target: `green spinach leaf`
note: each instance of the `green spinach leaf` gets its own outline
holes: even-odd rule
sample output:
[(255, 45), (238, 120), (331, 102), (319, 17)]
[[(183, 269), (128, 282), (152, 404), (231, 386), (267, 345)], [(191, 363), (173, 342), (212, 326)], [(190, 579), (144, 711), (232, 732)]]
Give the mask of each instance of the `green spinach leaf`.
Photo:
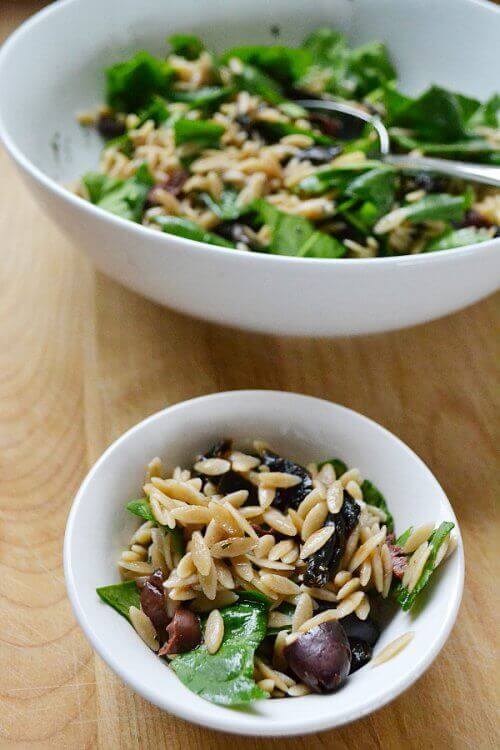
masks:
[(377, 209), (377, 213), (375, 219), (387, 212), (391, 207), (393, 203), (395, 194), (395, 182), (396, 174), (395, 170), (389, 167), (381, 167), (364, 172), (346, 185), (345, 194), (351, 196), (367, 201), (375, 205)]
[(137, 115), (139, 119), (138, 128), (147, 121), (152, 119), (157, 127), (167, 120), (169, 114), (165, 99), (162, 97), (155, 95), (151, 99), (146, 106), (137, 111)]
[(365, 479), (362, 484), (361, 487), (363, 494), (363, 500), (367, 503), (376, 507), (385, 512), (387, 518), (385, 523), (388, 531), (391, 532), (394, 530), (394, 519), (388, 507), (385, 497), (371, 481)]
[(201, 148), (209, 147), (218, 145), (220, 138), (225, 131), (224, 126), (209, 120), (191, 120), (187, 118), (181, 118), (174, 123), (173, 128), (175, 136), (175, 141), (177, 146), (187, 143), (195, 143)]
[(471, 244), (480, 243), (491, 239), (491, 234), (485, 229), (476, 228), (471, 226), (455, 230), (448, 230), (439, 236), (429, 241), (421, 252), (432, 252), (450, 249), (465, 246)]
[(134, 112), (148, 103), (152, 95), (165, 93), (169, 83), (173, 79), (174, 72), (170, 65), (164, 61), (154, 57), (145, 51), (140, 51), (129, 60), (115, 64), (106, 70), (106, 101), (115, 110), (126, 112)]
[(321, 194), (330, 190), (338, 188), (343, 191), (348, 184), (357, 176), (370, 170), (383, 167), (382, 162), (375, 160), (366, 160), (361, 162), (357, 162), (336, 166), (323, 167), (307, 177), (301, 180), (297, 187), (297, 191), (314, 195)]
[(201, 193), (200, 197), (208, 207), (223, 221), (234, 221), (249, 209), (245, 206), (241, 207), (237, 204), (238, 198), (238, 194), (235, 190), (227, 189), (223, 191), (219, 202), (217, 202), (207, 193)]
[(237, 73), (233, 73), (233, 82), (238, 91), (247, 91), (252, 94), (259, 96), (266, 101), (276, 105), (286, 101), (281, 86), (269, 76), (253, 66), (244, 63), (241, 71)]
[(205, 230), (194, 222), (180, 217), (168, 216), (159, 216), (154, 219), (161, 227), (163, 232), (171, 234), (200, 242), (231, 248), (236, 246), (224, 238), (214, 233)]
[(152, 521), (156, 524), (156, 520), (152, 512), (149, 504), (146, 498), (134, 500), (127, 504), (126, 509), (133, 514), (142, 518)]
[(140, 594), (135, 581), (129, 581), (102, 587), (95, 589), (101, 599), (130, 621), (129, 614), (130, 607), (133, 606), (140, 608)]
[(408, 611), (413, 605), (418, 596), (428, 583), (434, 572), (434, 566), (439, 549), (448, 537), (454, 527), (454, 523), (450, 522), (443, 522), (432, 534), (428, 541), (431, 551), (415, 587), (411, 592), (401, 583), (395, 588), (395, 598), (404, 611)]
[(188, 34), (173, 34), (168, 39), (173, 53), (189, 60), (194, 60), (198, 58), (205, 48), (203, 43), (197, 36)]
[(265, 201), (261, 199), (255, 202), (254, 207), (261, 221), (270, 227), (272, 237), (269, 248), (271, 253), (275, 254), (301, 257), (334, 258), (342, 257), (346, 251), (345, 246), (335, 238), (315, 229), (314, 225), (305, 218), (291, 215), (281, 211)]
[(210, 655), (204, 645), (199, 646), (191, 652), (177, 656), (170, 665), (182, 682), (193, 692), (214, 703), (228, 706), (243, 705), (267, 695), (257, 686), (253, 678), (254, 658), (255, 650), (266, 635), (267, 617), (267, 607), (264, 602), (256, 600), (239, 600), (238, 602), (220, 610), (224, 623), (224, 636), (222, 644), (217, 653)]
[(221, 57), (224, 65), (232, 58), (238, 58), (244, 63), (260, 69), (266, 74), (286, 85), (290, 85), (302, 77), (313, 61), (309, 51), (304, 48), (294, 48), (278, 45), (250, 45), (232, 48)]
[(186, 103), (193, 109), (207, 109), (216, 108), (231, 95), (232, 91), (231, 87), (207, 86), (191, 91), (185, 91), (171, 90), (169, 93), (169, 99), (173, 101)]
[(95, 173), (87, 174), (83, 179), (93, 203), (115, 215), (137, 222), (141, 220), (144, 207), (148, 193), (153, 184), (153, 180), (146, 165), (144, 163), (137, 171), (134, 176), (126, 180), (114, 180), (107, 178), (100, 180)]

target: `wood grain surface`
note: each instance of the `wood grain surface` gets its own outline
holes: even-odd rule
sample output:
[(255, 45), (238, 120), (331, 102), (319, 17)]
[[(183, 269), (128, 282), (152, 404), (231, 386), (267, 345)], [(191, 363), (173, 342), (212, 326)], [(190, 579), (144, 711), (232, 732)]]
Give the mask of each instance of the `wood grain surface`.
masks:
[[(95, 272), (33, 203), (4, 153), (0, 154), (0, 530), (0, 748), (56, 748), (228, 750), (236, 743), (241, 750), (319, 750), (327, 747), (395, 750), (401, 748), (499, 748), (497, 667), (494, 658), (499, 614), (494, 574), (498, 575), (498, 528), (494, 493), (498, 467), (495, 417), (498, 412), (498, 298), (491, 298), (461, 313), (426, 326), (387, 335), (336, 341), (305, 341), (245, 334), (195, 321), (149, 303)], [(340, 730), (291, 740), (238, 739), (184, 723), (151, 706), (119, 681), (90, 648), (73, 617), (66, 595), (62, 569), (62, 543), (66, 517), (74, 494), (86, 472), (107, 445), (132, 424), (168, 404), (213, 391), (250, 387), (292, 390), (331, 399), (372, 417), (400, 436), (427, 462), (449, 495), (459, 517), (465, 541), (467, 568), (465, 594), (457, 625), (439, 657), (418, 684), (383, 710)], [(4, 36), (43, 3), (16, 1), (1, 4), (0, 33)]]

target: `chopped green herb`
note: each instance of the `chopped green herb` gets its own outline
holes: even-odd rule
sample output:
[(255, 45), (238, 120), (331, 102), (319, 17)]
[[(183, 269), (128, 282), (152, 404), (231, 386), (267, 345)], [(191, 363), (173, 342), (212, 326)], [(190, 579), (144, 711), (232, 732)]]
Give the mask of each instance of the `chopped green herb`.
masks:
[(133, 500), (127, 504), (126, 509), (133, 514), (156, 523), (156, 520), (152, 512), (147, 499), (143, 498), (144, 499)]

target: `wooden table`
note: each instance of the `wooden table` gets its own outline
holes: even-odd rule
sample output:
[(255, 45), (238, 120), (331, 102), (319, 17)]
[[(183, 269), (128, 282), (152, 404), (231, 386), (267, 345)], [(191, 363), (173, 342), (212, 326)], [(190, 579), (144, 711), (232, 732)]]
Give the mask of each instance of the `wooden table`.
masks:
[[(498, 748), (500, 742), (494, 707), (498, 680), (492, 654), (496, 634), (494, 570), (497, 557), (494, 495), (495, 469), (494, 407), (498, 406), (495, 365), (495, 325), (498, 320), (498, 299), (491, 298), (461, 313), (426, 326), (387, 335), (336, 341), (306, 341), (246, 334), (201, 323), (153, 305), (98, 274), (42, 214), (2, 152), (0, 159), (0, 665), (1, 677), (0, 748), (37, 748), (125, 748), (186, 750), (238, 747), (242, 749), (398, 748)], [(249, 387), (293, 390), (337, 401), (372, 417), (400, 436), (428, 463), (450, 496), (462, 524), (467, 556), (466, 590), (458, 623), (438, 659), (413, 689), (379, 712), (346, 728), (315, 736), (287, 740), (237, 739), (183, 723), (147, 703), (122, 684), (92, 651), (74, 619), (66, 597), (62, 568), (62, 542), (66, 518), (73, 496), (85, 474), (106, 446), (128, 427), (167, 404), (214, 391)], [(0, 34), (5, 35), (42, 3), (16, 1), (3, 5)]]

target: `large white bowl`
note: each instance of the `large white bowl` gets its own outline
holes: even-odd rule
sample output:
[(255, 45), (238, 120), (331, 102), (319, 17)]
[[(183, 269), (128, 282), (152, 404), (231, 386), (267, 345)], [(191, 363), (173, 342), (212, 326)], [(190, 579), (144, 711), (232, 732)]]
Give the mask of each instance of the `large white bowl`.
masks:
[(33, 17), (12, 35), (0, 52), (0, 135), (33, 194), (61, 227), (90, 256), (102, 271), (143, 295), (184, 312), (216, 322), (269, 333), (299, 335), (348, 335), (383, 331), (421, 323), (469, 305), (498, 288), (500, 274), (500, 240), (424, 256), (357, 260), (326, 260), (268, 256), (224, 249), (154, 232), (111, 215), (72, 195), (61, 185), (96, 166), (101, 142), (75, 123), (74, 113), (103, 101), (103, 68), (143, 47), (160, 54), (166, 50), (165, 37), (175, 31), (190, 31), (202, 35), (209, 45), (219, 51), (233, 44), (275, 42), (270, 28), (278, 25), (283, 43), (298, 43), (311, 30), (325, 24), (344, 30), (356, 44), (376, 39), (387, 42), (406, 91), (415, 93), (433, 82), (483, 98), (491, 94), (498, 85), (498, 40), (500, 36), (500, 9), (477, 0), (421, 0), (412, 3), (399, 0), (309, 0), (202, 0), (60, 0)]
[(408, 447), (381, 426), (350, 410), (326, 401), (291, 393), (267, 391), (235, 391), (196, 398), (161, 411), (132, 428), (105, 452), (85, 479), (77, 495), (68, 520), (64, 548), (64, 565), (68, 593), (76, 616), (90, 643), (111, 668), (139, 694), (167, 711), (204, 726), (235, 733), (254, 735), (294, 735), (323, 730), (357, 719), (387, 703), (415, 682), (437, 655), (446, 640), (455, 621), (463, 589), (464, 562), (460, 533), (457, 525), (458, 549), (446, 562), (429, 589), (425, 605), (415, 618), (400, 611), (383, 632), (377, 649), (410, 630), (415, 632), (413, 640), (396, 658), (376, 668), (365, 667), (351, 677), (336, 694), (257, 702), (244, 711), (214, 705), (191, 693), (161, 659), (151, 652), (124, 619), (98, 599), (95, 588), (118, 580), (116, 561), (138, 523), (123, 506), (141, 490), (144, 465), (154, 456), (161, 455), (171, 467), (188, 462), (195, 454), (222, 437), (232, 437), (239, 443), (260, 436), (279, 451), (303, 462), (334, 456), (342, 457), (351, 467), (356, 466), (383, 491), (394, 514), (397, 531), (402, 531), (411, 524), (457, 520), (443, 491), (427, 467)]

